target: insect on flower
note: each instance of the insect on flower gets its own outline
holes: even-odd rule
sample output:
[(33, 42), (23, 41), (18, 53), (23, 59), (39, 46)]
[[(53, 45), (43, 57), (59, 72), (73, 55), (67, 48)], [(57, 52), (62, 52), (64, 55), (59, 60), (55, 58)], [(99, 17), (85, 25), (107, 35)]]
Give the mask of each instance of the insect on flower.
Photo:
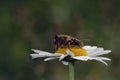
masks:
[(67, 48), (76, 47), (77, 48), (78, 47), (79, 48), (83, 46), (83, 42), (80, 40), (70, 36), (66, 35), (55, 35), (54, 39), (55, 49), (56, 50), (59, 48)]
[(102, 48), (101, 47), (99, 48), (96, 46), (87, 46), (89, 45), (84, 46), (82, 41), (73, 37), (66, 35), (56, 35), (54, 38), (55, 49), (55, 53), (52, 53), (44, 51), (33, 49), (31, 50), (35, 52), (35, 54), (29, 54), (33, 57), (31, 58), (35, 58), (44, 57), (45, 59), (45, 61), (47, 61), (55, 59), (60, 59), (58, 60), (63, 62), (63, 64), (68, 65), (68, 62), (72, 60), (76, 60), (74, 61), (79, 60), (83, 61), (92, 60), (96, 60), (101, 62), (105, 64), (106, 65), (108, 64), (104, 61), (110, 61), (111, 59), (105, 57), (101, 57), (101, 55), (107, 54), (111, 52), (111, 50), (105, 50)]

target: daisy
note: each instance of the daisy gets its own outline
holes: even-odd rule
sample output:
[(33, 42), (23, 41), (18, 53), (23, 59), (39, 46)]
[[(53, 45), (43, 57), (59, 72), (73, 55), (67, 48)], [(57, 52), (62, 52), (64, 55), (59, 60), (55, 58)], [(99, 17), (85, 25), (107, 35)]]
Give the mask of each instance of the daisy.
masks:
[(37, 58), (45, 57), (43, 58), (45, 58), (44, 61), (47, 61), (55, 59), (59, 59), (60, 62), (61, 60), (64, 65), (68, 65), (68, 62), (72, 60), (73, 60), (77, 61), (75, 60), (85, 61), (92, 60), (96, 60), (105, 64), (105, 65), (109, 65), (104, 61), (111, 61), (111, 59), (105, 57), (101, 57), (101, 55), (107, 54), (111, 52), (111, 50), (104, 50), (103, 48), (95, 46), (84, 46), (80, 48), (58, 48), (58, 50), (54, 53), (52, 53), (44, 51), (34, 49), (30, 49), (34, 52), (34, 54), (30, 54), (31, 57), (32, 55), (32, 59)]

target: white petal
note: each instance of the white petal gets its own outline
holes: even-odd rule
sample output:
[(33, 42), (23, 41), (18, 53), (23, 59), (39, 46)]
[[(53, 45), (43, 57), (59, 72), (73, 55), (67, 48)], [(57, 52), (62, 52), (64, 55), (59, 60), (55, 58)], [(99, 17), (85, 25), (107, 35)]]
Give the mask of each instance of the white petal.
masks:
[(68, 49), (67, 51), (66, 49), (67, 56), (70, 55), (68, 56), (74, 57), (74, 53), (72, 52)]
[(77, 57), (72, 57), (75, 59), (84, 61), (91, 60), (92, 60), (92, 58), (88, 56), (75, 56)]
[(82, 47), (87, 50), (91, 50), (92, 49), (93, 50), (97, 48), (97, 46), (89, 46), (87, 45)]
[(108, 64), (104, 61), (102, 60), (106, 60), (110, 61), (110, 59), (105, 57), (95, 57), (83, 56), (75, 56), (77, 57), (72, 57), (75, 59), (84, 61), (91, 60), (96, 60), (101, 62), (105, 64), (106, 65)]
[(51, 58), (47, 58), (43, 60), (45, 61), (50, 61), (48, 60), (58, 59), (60, 57), (53, 57)]
[(107, 66), (109, 65), (104, 61), (100, 59), (94, 59), (96, 60), (103, 63)]
[(61, 62), (65, 65), (68, 65), (68, 62), (64, 61)]
[(51, 53), (44, 51), (34, 49), (30, 49), (34, 52), (40, 54), (44, 54), (48, 55), (51, 54)]
[(94, 52), (89, 52), (88, 50), (88, 55), (91, 56), (98, 56), (110, 53), (111, 51), (110, 50), (106, 50), (102, 51), (98, 49)]
[(42, 57), (42, 55), (36, 54), (30, 54), (31, 57), (32, 55), (32, 59), (40, 57)]
[(95, 46), (86, 46), (82, 47), (87, 51), (89, 57), (90, 56), (98, 56), (110, 53), (112, 51), (110, 50), (105, 50), (102, 48), (98, 48)]
[(61, 55), (59, 59), (59, 61), (63, 60), (67, 55)]
[(108, 61), (112, 61), (111, 60), (110, 58), (102, 57), (95, 57), (95, 58)]
[(40, 57), (60, 57), (61, 55), (60, 54), (56, 54), (43, 51), (32, 49), (30, 49), (36, 53), (34, 54), (30, 54), (31, 57), (32, 55), (32, 59)]

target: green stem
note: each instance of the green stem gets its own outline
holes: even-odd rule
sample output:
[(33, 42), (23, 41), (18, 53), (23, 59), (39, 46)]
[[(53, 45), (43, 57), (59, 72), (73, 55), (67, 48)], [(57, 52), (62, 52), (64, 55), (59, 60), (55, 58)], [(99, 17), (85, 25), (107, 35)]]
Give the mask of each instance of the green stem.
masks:
[(69, 80), (74, 80), (74, 62), (69, 62)]

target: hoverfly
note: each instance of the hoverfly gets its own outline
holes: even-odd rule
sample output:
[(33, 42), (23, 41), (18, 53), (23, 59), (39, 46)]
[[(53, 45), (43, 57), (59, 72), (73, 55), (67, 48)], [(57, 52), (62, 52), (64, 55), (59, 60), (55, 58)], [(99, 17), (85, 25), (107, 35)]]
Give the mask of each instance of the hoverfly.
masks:
[(73, 48), (74, 47), (79, 48), (83, 46), (83, 42), (80, 40), (70, 36), (61, 34), (59, 35), (55, 35), (54, 40), (55, 50), (57, 50), (59, 48)]

